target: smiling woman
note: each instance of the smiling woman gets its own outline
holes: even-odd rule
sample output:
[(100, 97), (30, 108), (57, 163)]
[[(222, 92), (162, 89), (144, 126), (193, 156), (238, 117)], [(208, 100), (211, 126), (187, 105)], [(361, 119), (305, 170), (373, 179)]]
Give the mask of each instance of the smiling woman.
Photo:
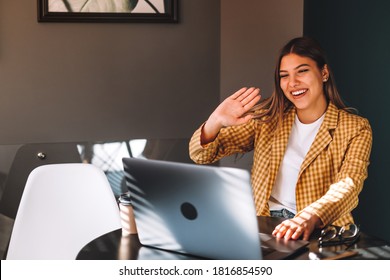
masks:
[(275, 70), (274, 83), (274, 91), (270, 97), (260, 101), (260, 89), (244, 87), (226, 99), (214, 110), (205, 123), (196, 130), (190, 142), (190, 156), (198, 164), (209, 164), (229, 155), (254, 151), (252, 174), (252, 185), (258, 215), (269, 216), (282, 216), (289, 219), (277, 226), (273, 233), (277, 238), (294, 239), (301, 237), (307, 240), (315, 228), (320, 228), (330, 224), (341, 226), (353, 223), (352, 210), (358, 205), (358, 196), (366, 179), (372, 142), (372, 132), (368, 120), (352, 113), (343, 102), (336, 88), (332, 71), (322, 50), (315, 40), (305, 37), (291, 39), (281, 50)]
[(280, 86), (283, 91), (286, 98), (295, 106), (299, 120), (303, 123), (312, 123), (322, 116), (326, 110), (327, 106), (327, 100), (325, 95), (323, 92), (323, 84), (327, 81), (329, 74), (326, 64), (320, 70), (312, 59), (291, 53), (283, 57), (280, 64)]

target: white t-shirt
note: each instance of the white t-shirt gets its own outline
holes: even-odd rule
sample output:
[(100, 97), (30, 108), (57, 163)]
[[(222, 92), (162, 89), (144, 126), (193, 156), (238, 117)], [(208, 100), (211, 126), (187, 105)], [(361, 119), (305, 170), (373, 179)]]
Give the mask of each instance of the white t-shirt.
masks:
[(269, 202), (270, 210), (279, 210), (284, 208), (296, 214), (296, 201), (295, 190), (301, 165), (324, 119), (324, 114), (319, 119), (312, 123), (306, 124), (301, 123), (296, 114), (290, 136), (283, 159), (276, 178), (275, 184), (272, 190), (270, 200)]

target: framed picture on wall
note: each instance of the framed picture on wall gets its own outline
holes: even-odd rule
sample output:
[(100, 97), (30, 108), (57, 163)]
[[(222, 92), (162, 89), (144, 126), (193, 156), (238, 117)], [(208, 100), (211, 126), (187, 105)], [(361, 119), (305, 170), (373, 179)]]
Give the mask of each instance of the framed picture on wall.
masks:
[(157, 22), (174, 23), (178, 21), (178, 0), (38, 0), (38, 22), (144, 22)]

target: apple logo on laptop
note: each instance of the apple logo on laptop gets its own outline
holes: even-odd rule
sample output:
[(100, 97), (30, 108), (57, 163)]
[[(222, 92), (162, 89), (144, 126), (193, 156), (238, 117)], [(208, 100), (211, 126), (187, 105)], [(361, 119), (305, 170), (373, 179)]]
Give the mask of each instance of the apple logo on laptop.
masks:
[(180, 207), (182, 215), (187, 219), (190, 220), (195, 220), (197, 218), (198, 214), (196, 208), (191, 203), (185, 202)]

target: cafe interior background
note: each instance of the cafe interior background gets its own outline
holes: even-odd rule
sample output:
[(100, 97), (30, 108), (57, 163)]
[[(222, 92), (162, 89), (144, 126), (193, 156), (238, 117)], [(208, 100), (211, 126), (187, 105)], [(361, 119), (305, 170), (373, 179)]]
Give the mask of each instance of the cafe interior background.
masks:
[[(19, 150), (27, 145), (75, 143), (81, 160), (91, 162), (106, 170), (116, 196), (123, 190), (121, 156), (132, 156), (188, 162), (188, 140), (196, 128), (204, 121), (219, 102), (242, 86), (256, 86), (261, 88), (263, 98), (271, 95), (273, 84), (273, 72), (277, 52), (286, 41), (296, 36), (309, 35), (319, 40), (328, 54), (342, 95), (350, 106), (358, 108), (360, 114), (368, 118), (372, 125), (374, 139), (368, 178), (354, 214), (363, 231), (390, 241), (390, 225), (382, 220), (390, 215), (388, 178), (385, 173), (389, 171), (389, 132), (386, 115), (390, 100), (387, 78), (390, 55), (390, 2), (383, 0), (373, 2), (360, 0), (330, 1), (296, 0), (222, 0), (178, 0), (178, 21), (174, 23), (37, 22), (37, 1), (25, 0), (0, 0), (0, 196), (4, 193), (8, 174)], [(220, 165), (251, 169), (251, 154), (241, 157), (230, 157), (221, 161)], [(0, 250), (4, 250), (13, 220), (2, 216), (2, 223), (10, 226), (0, 229)]]

